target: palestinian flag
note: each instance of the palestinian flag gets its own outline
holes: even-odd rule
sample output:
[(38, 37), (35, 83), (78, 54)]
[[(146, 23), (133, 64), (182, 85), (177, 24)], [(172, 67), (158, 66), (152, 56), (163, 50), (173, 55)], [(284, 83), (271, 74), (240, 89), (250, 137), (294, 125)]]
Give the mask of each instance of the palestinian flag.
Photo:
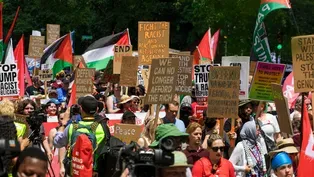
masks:
[(211, 52), (210, 48), (211, 38), (211, 32), (210, 28), (209, 28), (203, 37), (201, 41), (197, 47), (200, 57), (202, 61), (206, 61), (211, 62), (212, 60)]
[(48, 64), (50, 70), (51, 68), (54, 76), (59, 72), (65, 68), (68, 67), (72, 67), (72, 49), (70, 33), (68, 34), (63, 36), (57, 40), (45, 49), (44, 52), (43, 56), (41, 58), (40, 64)]
[(268, 40), (266, 31), (264, 23), (264, 18), (271, 12), (278, 9), (286, 9), (291, 8), (289, 0), (261, 0), (261, 4), (259, 10), (258, 16), (257, 18), (253, 36), (253, 51), (255, 55), (258, 59), (259, 61), (268, 62), (272, 62), (271, 58)]
[(106, 68), (110, 60), (113, 60), (114, 56), (114, 45), (130, 45), (130, 39), (128, 29), (127, 29), (122, 32), (112, 35), (104, 37), (96, 41), (88, 47), (83, 55), (85, 62), (88, 68), (94, 68), (97, 70), (101, 70)]

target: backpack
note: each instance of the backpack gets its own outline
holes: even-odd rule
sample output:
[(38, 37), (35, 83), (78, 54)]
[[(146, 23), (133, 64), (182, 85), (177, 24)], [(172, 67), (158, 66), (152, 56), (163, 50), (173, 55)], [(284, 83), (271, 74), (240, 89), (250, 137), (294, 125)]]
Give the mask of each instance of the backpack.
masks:
[[(77, 123), (72, 124), (73, 128), (72, 130), (72, 134), (70, 138), (70, 143), (69, 141), (70, 146), (67, 152), (68, 155), (66, 157), (63, 162), (65, 167), (66, 173), (66, 174), (77, 177), (79, 176), (90, 177), (92, 176), (93, 169), (96, 165), (95, 161), (94, 161), (96, 153), (94, 153), (95, 149), (97, 149), (97, 140), (95, 134), (97, 128), (99, 124), (98, 121), (96, 121), (89, 125), (84, 125)], [(89, 132), (88, 133), (79, 131), (81, 129), (85, 129)]]
[(119, 154), (120, 149), (126, 145), (119, 139), (113, 136), (111, 136), (108, 126), (103, 126), (105, 125), (101, 124), (106, 135), (106, 142), (102, 147), (98, 147), (97, 152), (99, 155), (97, 163), (97, 165), (103, 167), (99, 169), (98, 170), (98, 176), (101, 177), (120, 177), (122, 172), (118, 169), (115, 167), (120, 167), (121, 165)]

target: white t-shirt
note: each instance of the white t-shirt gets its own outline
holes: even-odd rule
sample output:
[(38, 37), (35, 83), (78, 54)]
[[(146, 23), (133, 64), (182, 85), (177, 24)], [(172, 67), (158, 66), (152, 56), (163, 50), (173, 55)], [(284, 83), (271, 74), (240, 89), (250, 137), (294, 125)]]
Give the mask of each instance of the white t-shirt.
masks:
[(274, 138), (274, 134), (276, 133), (280, 133), (280, 130), (278, 122), (276, 117), (271, 114), (266, 113), (266, 119), (262, 121), (260, 120), (259, 119), (259, 123), (266, 136), (271, 139), (271, 140), (275, 142)]

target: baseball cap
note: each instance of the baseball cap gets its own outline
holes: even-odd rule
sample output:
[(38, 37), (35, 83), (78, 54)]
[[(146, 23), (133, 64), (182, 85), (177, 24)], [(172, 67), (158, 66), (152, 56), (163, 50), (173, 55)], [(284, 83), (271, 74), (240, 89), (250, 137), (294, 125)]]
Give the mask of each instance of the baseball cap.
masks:
[(98, 106), (98, 102), (93, 96), (89, 95), (86, 96), (82, 97), (81, 96), (78, 100), (78, 103), (81, 107), (84, 112), (90, 114), (95, 114), (97, 110)]
[(160, 140), (167, 137), (186, 137), (190, 135), (186, 133), (182, 133), (174, 124), (161, 124), (163, 125), (159, 125), (156, 130), (156, 136), (155, 141), (148, 147), (156, 148), (159, 144)]
[(271, 166), (273, 170), (274, 170), (284, 165), (287, 165), (292, 164), (292, 161), (289, 156), (286, 152), (279, 152), (279, 153), (275, 155), (271, 162)]

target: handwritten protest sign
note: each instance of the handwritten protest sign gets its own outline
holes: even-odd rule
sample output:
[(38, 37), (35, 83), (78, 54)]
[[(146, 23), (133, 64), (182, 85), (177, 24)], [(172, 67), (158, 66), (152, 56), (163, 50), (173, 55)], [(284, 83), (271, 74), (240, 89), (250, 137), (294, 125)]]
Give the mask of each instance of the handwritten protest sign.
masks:
[(178, 68), (179, 62), (179, 58), (163, 58), (159, 59), (153, 59), (152, 62), (151, 71), (149, 80), (148, 91), (146, 97), (145, 103), (148, 104), (159, 104), (168, 103), (172, 101), (175, 93), (175, 88), (177, 77)]
[(278, 121), (280, 128), (281, 132), (288, 133), (286, 134), (293, 135), (292, 127), (291, 124), (290, 115), (286, 98), (283, 96), (282, 87), (280, 84), (272, 84), (272, 92), (274, 99), (275, 104), (277, 113), (278, 115)]
[(51, 44), (59, 38), (60, 38), (60, 25), (58, 24), (47, 24), (46, 28), (47, 28), (46, 32), (47, 40), (47, 45), (50, 45)]
[(30, 37), (29, 44), (28, 57), (37, 59), (42, 57), (43, 53), (45, 42), (45, 37), (43, 36), (33, 36), (31, 35)]
[(222, 66), (220, 67), (212, 67), (209, 73), (208, 78), (208, 98), (207, 117), (213, 117), (222, 118), (229, 117), (234, 118), (238, 117), (239, 94), (240, 74), (240, 66)]
[(121, 68), (124, 68), (121, 70), (120, 79), (120, 85), (122, 86), (126, 86), (131, 87), (136, 86), (137, 82), (137, 78), (138, 62), (138, 57), (128, 56), (123, 56), (122, 59), (122, 63)]
[(285, 69), (285, 65), (283, 64), (278, 64), (262, 62), (258, 62), (251, 86), (250, 91), (249, 98), (254, 100), (269, 101), (273, 101), (273, 99), (271, 83), (281, 84), (281, 83)]
[(194, 74), (195, 92), (195, 96), (198, 98), (203, 98), (203, 101), (205, 101), (207, 100), (208, 92), (208, 75), (211, 66), (220, 66), (220, 64), (209, 64), (207, 65), (194, 65)]
[[(121, 70), (122, 58), (124, 56), (132, 56), (132, 45), (115, 45), (114, 48), (114, 52), (113, 69), (113, 74), (120, 74)], [(124, 67), (123, 69), (125, 69)]]
[(52, 70), (39, 70), (39, 75), (38, 73), (40, 80), (46, 81), (48, 81), (52, 80), (53, 76), (53, 74)]
[(169, 22), (138, 22), (138, 55), (140, 60), (140, 64), (143, 65), (151, 65), (153, 57), (154, 58), (167, 58), (169, 55), (169, 36), (170, 26)]
[(132, 141), (137, 142), (137, 141), (140, 137), (142, 131), (142, 127), (140, 125), (124, 124), (115, 124), (115, 127), (114, 136), (121, 140), (123, 142), (127, 144), (128, 144)]
[(179, 64), (178, 72), (177, 85), (176, 84), (175, 90), (177, 94), (190, 95), (192, 90), (192, 82), (193, 56), (188, 55), (184, 55), (180, 54), (179, 55), (175, 54), (172, 54), (171, 57), (175, 57), (180, 59)]
[(94, 77), (95, 71), (95, 69), (93, 68), (77, 68), (76, 71), (75, 75), (76, 93), (76, 103), (78, 98), (84, 96), (93, 92), (93, 86), (92, 77)]
[(314, 47), (313, 49), (314, 41), (314, 35), (310, 35), (306, 36), (301, 36), (293, 37), (291, 41), (292, 49), (293, 69), (294, 83), (294, 92), (296, 93), (307, 92), (313, 91), (314, 85), (314, 66), (313, 59)]
[(18, 75), (18, 73), (17, 64), (1, 64), (0, 67), (0, 97), (5, 96), (18, 96), (20, 91), (18, 85), (19, 80)]
[(227, 57), (222, 57), (222, 66), (240, 66), (241, 70), (240, 71), (240, 84), (239, 99), (241, 100), (248, 99), (249, 83), (249, 77), (250, 61), (250, 57), (244, 56), (229, 56)]

